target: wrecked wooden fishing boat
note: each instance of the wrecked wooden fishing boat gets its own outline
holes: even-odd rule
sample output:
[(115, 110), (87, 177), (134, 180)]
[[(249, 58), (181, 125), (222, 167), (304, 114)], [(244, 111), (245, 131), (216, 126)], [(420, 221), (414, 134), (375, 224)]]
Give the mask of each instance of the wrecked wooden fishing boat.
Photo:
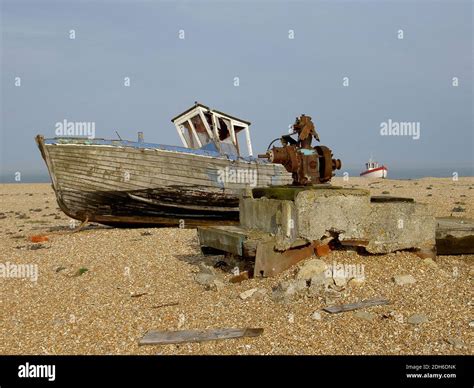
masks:
[(69, 217), (83, 221), (87, 220), (113, 226), (150, 226), (155, 225), (188, 227), (217, 223), (236, 223), (239, 217), (238, 209), (240, 192), (247, 187), (263, 187), (289, 184), (292, 180), (291, 176), (282, 165), (275, 164), (253, 157), (249, 126), (249, 122), (196, 103), (194, 106), (172, 119), (183, 146), (171, 146), (144, 142), (143, 134), (139, 133), (137, 141), (115, 140), (81, 137), (58, 137), (47, 139), (40, 135), (36, 136), (36, 142), (46, 163), (59, 206)]

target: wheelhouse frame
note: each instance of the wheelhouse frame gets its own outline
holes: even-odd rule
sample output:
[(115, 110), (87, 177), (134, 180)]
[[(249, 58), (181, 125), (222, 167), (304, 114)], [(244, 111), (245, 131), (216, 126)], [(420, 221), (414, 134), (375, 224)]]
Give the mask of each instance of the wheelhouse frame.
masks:
[(182, 143), (184, 147), (192, 149), (204, 148), (210, 144), (214, 144), (218, 151), (224, 154), (232, 154), (242, 156), (241, 149), (237, 135), (243, 131), (248, 155), (253, 156), (252, 146), (249, 127), (251, 123), (219, 111), (211, 109), (206, 106), (196, 102), (195, 105), (171, 120), (175, 126)]

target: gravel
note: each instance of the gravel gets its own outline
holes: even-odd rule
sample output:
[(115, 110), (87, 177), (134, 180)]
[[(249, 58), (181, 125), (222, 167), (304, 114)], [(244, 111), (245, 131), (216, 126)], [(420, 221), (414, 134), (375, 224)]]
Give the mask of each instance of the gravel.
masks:
[[(0, 354), (167, 354), (473, 354), (472, 270), (474, 255), (443, 256), (436, 259), (436, 265), (427, 265), (410, 251), (375, 256), (361, 255), (351, 251), (333, 251), (323, 260), (327, 263), (359, 264), (365, 267), (365, 280), (359, 284), (348, 283), (338, 292), (302, 293), (287, 303), (273, 302), (272, 291), (282, 281), (293, 281), (296, 271), (293, 267), (275, 278), (245, 280), (239, 283), (229, 283), (231, 266), (214, 269), (225, 286), (207, 290), (194, 280), (201, 262), (211, 267), (218, 262), (229, 260), (221, 256), (201, 256), (196, 230), (167, 228), (115, 229), (94, 225), (70, 235), (70, 220), (54, 204), (55, 198), (49, 184), (6, 184), (0, 186), (0, 198), (3, 216), (0, 220), (0, 263), (37, 264), (39, 272), (36, 283), (27, 278), (0, 278), (0, 309), (2, 316), (0, 335)], [(373, 195), (389, 188), (391, 195), (410, 196), (429, 204), (435, 216), (448, 216), (461, 195), (467, 195), (465, 212), (453, 215), (474, 218), (474, 211), (468, 187), (474, 186), (474, 178), (447, 179), (431, 178), (414, 181), (386, 181), (370, 185)], [(139, 347), (137, 342), (148, 330), (176, 330), (190, 329), (262, 327), (264, 331), (260, 337), (174, 345)], [(353, 312), (337, 314), (319, 313), (320, 319), (313, 313), (326, 307), (326, 302), (351, 303), (380, 296), (390, 299), (391, 304), (364, 309), (375, 317), (369, 321), (357, 318)], [(397, 287), (391, 279), (399, 274), (412, 275), (417, 281), (407, 287)], [(371, 181), (351, 177), (348, 182), (336, 178), (334, 184), (367, 187)], [(49, 241), (41, 244), (45, 249), (31, 249), (33, 245), (28, 236), (48, 234)], [(406, 323), (416, 313), (430, 318), (427, 322), (416, 326)], [(242, 300), (239, 295), (255, 287), (260, 296)], [(49, 201), (48, 217), (30, 209), (45, 209), (45, 201)], [(427, 198), (425, 187), (432, 186), (432, 196)], [(15, 212), (27, 217), (16, 217)]]

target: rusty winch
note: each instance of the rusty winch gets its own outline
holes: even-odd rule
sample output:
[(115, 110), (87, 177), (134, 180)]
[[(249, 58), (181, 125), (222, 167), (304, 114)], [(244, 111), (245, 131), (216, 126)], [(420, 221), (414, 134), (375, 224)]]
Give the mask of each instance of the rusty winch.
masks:
[[(257, 157), (262, 158), (267, 158), (270, 162), (281, 164), (285, 167), (287, 171), (292, 173), (293, 181), (293, 185), (308, 185), (325, 183), (330, 181), (336, 169), (340, 169), (342, 165), (340, 159), (333, 159), (332, 151), (328, 147), (320, 145), (313, 147), (312, 144), (313, 137), (319, 142), (319, 136), (312, 121), (310, 116), (302, 114), (295, 122), (293, 126), (293, 133), (285, 135), (280, 138), (273, 141), (268, 148), (277, 140), (280, 140), (282, 147), (273, 147), (264, 154)], [(297, 133), (297, 141), (291, 136)]]

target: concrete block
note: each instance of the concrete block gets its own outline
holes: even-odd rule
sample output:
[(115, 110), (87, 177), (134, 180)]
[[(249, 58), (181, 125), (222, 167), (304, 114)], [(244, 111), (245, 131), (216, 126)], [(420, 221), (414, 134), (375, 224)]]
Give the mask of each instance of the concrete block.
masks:
[(241, 198), (239, 203), (240, 217), (240, 223), (241, 227), (251, 229), (257, 229), (268, 233), (279, 234), (293, 239), (297, 239), (297, 231), (294, 224), (295, 214), (295, 205), (293, 201), (285, 200), (269, 199), (264, 197), (259, 199), (247, 198)]
[(367, 238), (367, 225), (366, 223), (370, 213), (370, 199), (369, 192), (365, 190), (351, 189), (318, 189), (302, 191), (296, 196), (295, 203), (297, 215), (296, 222), (299, 237), (311, 240), (320, 240), (331, 231), (338, 233), (340, 240), (362, 240)]
[(391, 202), (372, 202), (368, 225), (368, 238), (369, 242), (365, 249), (371, 253), (386, 253), (398, 250), (414, 248), (419, 249), (434, 247), (435, 243), (436, 221), (429, 211), (425, 204), (395, 200)]

